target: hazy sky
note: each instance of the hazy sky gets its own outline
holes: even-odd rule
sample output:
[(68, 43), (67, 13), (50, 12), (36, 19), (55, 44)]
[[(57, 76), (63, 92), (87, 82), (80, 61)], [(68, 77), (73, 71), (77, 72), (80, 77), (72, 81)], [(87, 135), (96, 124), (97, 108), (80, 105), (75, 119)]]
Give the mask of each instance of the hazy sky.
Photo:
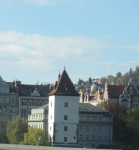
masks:
[(63, 71), (65, 65), (67, 72), (74, 83), (77, 83), (78, 79), (80, 78), (86, 81), (89, 77), (94, 78), (99, 78), (103, 76), (111, 75), (115, 76), (118, 71), (122, 72), (122, 74), (126, 73), (131, 68), (134, 70), (137, 65), (139, 65), (139, 0), (0, 0), (0, 70), (0, 74), (5, 81), (13, 81), (13, 79), (21, 80), (22, 84), (35, 84), (39, 78), (39, 83), (46, 82), (53, 83), (57, 80), (59, 72)]

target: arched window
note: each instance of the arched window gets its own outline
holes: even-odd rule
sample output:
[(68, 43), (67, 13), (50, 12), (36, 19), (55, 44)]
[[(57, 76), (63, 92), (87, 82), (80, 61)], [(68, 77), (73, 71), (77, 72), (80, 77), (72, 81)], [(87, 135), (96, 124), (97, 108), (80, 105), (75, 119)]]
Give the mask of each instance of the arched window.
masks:
[(36, 102), (35, 100), (34, 105), (37, 106), (37, 101)]
[(6, 106), (4, 106), (3, 111), (4, 112), (6, 112)]
[(48, 101), (46, 101), (45, 100), (44, 105), (48, 104)]
[(32, 106), (32, 101), (30, 99), (29, 104), (29, 106)]
[(22, 101), (22, 106), (24, 106), (24, 101)]
[(39, 101), (39, 106), (42, 106), (42, 101)]
[(27, 103), (26, 100), (24, 104), (26, 107)]
[(0, 105), (0, 114), (2, 111), (2, 107)]

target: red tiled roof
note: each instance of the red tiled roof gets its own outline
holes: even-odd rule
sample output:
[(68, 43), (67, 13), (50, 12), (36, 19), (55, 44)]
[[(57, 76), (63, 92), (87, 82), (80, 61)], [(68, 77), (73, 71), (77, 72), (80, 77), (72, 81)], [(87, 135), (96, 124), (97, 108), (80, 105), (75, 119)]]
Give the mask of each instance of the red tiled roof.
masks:
[(113, 95), (111, 94), (116, 93), (118, 97), (122, 94), (123, 94), (124, 88), (125, 90), (125, 85), (108, 85), (108, 91), (109, 97), (113, 97)]
[[(55, 87), (48, 95), (50, 96), (51, 95), (66, 95), (75, 96), (79, 96), (79, 94), (75, 89), (75, 88), (68, 75), (66, 71), (64, 70), (60, 77), (58, 81), (56, 82)], [(67, 86), (68, 87), (68, 91), (65, 91), (65, 87)]]
[[(5, 82), (10, 85), (8, 86), (12, 88), (13, 86), (13, 82)], [(14, 88), (17, 89), (17, 88), (14, 84)]]

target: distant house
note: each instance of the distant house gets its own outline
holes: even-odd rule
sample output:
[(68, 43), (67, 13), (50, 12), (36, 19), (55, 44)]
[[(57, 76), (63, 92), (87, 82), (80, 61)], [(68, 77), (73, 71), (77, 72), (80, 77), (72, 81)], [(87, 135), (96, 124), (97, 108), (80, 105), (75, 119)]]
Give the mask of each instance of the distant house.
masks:
[(104, 95), (104, 100), (107, 101), (114, 101), (119, 103), (120, 104), (125, 104), (125, 105), (127, 109), (127, 110), (131, 110), (129, 109), (136, 107), (134, 108), (139, 108), (139, 86), (137, 86), (133, 83), (132, 79), (131, 79), (128, 84), (128, 86), (122, 85), (108, 85), (107, 83), (105, 84)]
[(104, 101), (104, 97), (102, 96), (104, 96), (104, 92), (99, 90), (98, 88), (98, 91), (95, 93), (94, 94), (90, 93), (88, 92), (90, 91), (80, 90), (79, 94), (80, 92), (80, 98), (79, 102), (82, 103), (89, 103), (96, 106), (97, 104), (103, 101)]
[(6, 121), (7, 121), (14, 116), (18, 115), (18, 93), (17, 93), (15, 88), (13, 87), (10, 88), (9, 84), (10, 83), (5, 81), (1, 78), (3, 77), (0, 77), (0, 123), (2, 123)]
[(19, 96), (18, 98), (19, 100), (18, 99), (19, 104), (18, 108), (19, 112), (18, 115), (25, 119), (28, 119), (28, 115), (32, 114), (31, 113), (31, 109), (37, 108), (44, 105), (48, 104), (48, 96), (47, 94), (51, 91), (52, 87), (48, 84), (49, 85), (42, 85), (44, 84), (38, 85), (37, 84), (35, 85), (21, 84), (21, 81), (13, 81), (15, 82), (11, 82), (10, 85), (15, 87), (17, 92)]

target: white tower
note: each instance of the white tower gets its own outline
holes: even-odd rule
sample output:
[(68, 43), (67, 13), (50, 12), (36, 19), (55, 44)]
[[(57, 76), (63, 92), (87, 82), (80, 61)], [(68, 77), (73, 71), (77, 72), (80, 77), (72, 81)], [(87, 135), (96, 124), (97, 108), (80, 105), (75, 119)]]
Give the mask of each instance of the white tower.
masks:
[(49, 104), (48, 123), (48, 141), (52, 142), (52, 145), (55, 146), (71, 146), (75, 147), (78, 146), (78, 138), (77, 140), (78, 134), (79, 114), (79, 94), (75, 89), (75, 88), (65, 70), (64, 70), (59, 79), (56, 83), (54, 87), (53, 91), (48, 94), (49, 96)]

